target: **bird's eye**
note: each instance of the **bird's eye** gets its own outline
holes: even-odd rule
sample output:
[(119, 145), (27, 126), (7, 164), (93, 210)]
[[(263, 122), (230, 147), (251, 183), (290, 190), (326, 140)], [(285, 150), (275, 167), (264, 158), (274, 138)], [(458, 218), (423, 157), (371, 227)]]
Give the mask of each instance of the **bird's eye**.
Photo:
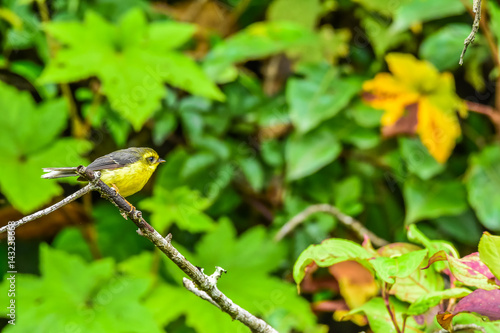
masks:
[(154, 158), (153, 156), (149, 157), (146, 159), (151, 163), (153, 163), (155, 159)]

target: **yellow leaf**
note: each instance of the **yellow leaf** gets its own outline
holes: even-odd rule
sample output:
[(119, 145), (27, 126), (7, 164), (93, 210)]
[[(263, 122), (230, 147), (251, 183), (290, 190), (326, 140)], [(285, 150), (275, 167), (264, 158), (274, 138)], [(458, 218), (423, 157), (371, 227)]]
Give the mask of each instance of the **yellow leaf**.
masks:
[(430, 153), (438, 162), (443, 163), (448, 159), (455, 145), (456, 140), (461, 134), (459, 123), (455, 114), (439, 108), (428, 98), (422, 98), (419, 103), (417, 132), (419, 133), (422, 143), (426, 146)]
[(350, 321), (354, 323), (359, 326), (364, 326), (368, 324), (368, 322), (365, 316), (361, 314), (347, 315), (350, 312), (347, 310), (336, 310), (333, 315), (333, 319), (336, 321)]
[(390, 74), (388, 73), (378, 73), (374, 79), (364, 82), (363, 87), (364, 91), (373, 95), (367, 101), (373, 108), (384, 110), (385, 112), (381, 120), (382, 125), (389, 126), (393, 124), (404, 115), (405, 107), (418, 101), (419, 94), (410, 91)]
[(412, 54), (393, 53), (386, 56), (386, 60), (391, 73), (378, 73), (374, 79), (365, 82), (363, 86), (364, 92), (369, 94), (365, 101), (373, 107), (385, 111), (381, 122), (383, 126), (390, 126), (395, 124), (399, 119), (405, 115), (405, 111), (411, 104), (417, 104), (418, 108), (417, 118), (418, 122), (416, 131), (431, 154), (438, 162), (443, 163), (448, 159), (455, 145), (456, 140), (461, 134), (459, 123), (455, 113), (457, 110), (462, 117), (466, 116), (467, 111), (465, 102), (458, 97), (455, 92), (455, 85), (453, 77), (450, 73), (440, 73), (430, 62), (417, 60)]
[(389, 68), (400, 85), (404, 86), (405, 90), (423, 94), (430, 93), (439, 87), (438, 83), (440, 74), (433, 65), (426, 61), (420, 61), (410, 54), (394, 53), (386, 55), (386, 60)]

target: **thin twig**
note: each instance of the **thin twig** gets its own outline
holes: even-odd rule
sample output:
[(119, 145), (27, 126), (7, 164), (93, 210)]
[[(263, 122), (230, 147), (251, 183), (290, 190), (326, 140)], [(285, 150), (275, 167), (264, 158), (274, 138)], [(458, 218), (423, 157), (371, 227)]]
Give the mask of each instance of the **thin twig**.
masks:
[(370, 239), (373, 244), (379, 247), (389, 244), (387, 241), (379, 237), (369, 230), (364, 227), (363, 224), (352, 217), (342, 213), (337, 207), (327, 204), (319, 204), (310, 206), (295, 216), (284, 225), (275, 236), (275, 242), (280, 240), (303, 222), (311, 215), (318, 212), (323, 212), (334, 216), (343, 224), (357, 233), (360, 239), (364, 239), (365, 234)]
[(474, 0), (473, 5), (473, 13), (475, 14), (474, 21), (472, 26), (472, 30), (468, 37), (465, 39), (464, 43), (464, 47), (460, 56), (459, 64), (463, 66), (463, 58), (467, 49), (469, 45), (473, 43), (476, 35), (479, 29), (480, 22), (481, 18), (481, 1), (483, 0)]
[(489, 117), (491, 121), (497, 130), (497, 134), (499, 134), (500, 132), (500, 112), (494, 108), (490, 106), (482, 104), (469, 101), (466, 101), (466, 104), (469, 111), (473, 111), (474, 112), (483, 114)]
[(12, 230), (28, 222), (32, 221), (41, 217), (49, 214), (67, 204), (81, 197), (87, 193), (91, 192), (94, 188), (92, 183), (86, 184), (86, 186), (55, 204), (49, 207), (42, 210), (36, 212), (21, 219), (17, 221), (9, 221), (8, 224), (0, 228), (0, 234), (8, 230)]
[(453, 327), (452, 331), (449, 331), (445, 329), (442, 329), (436, 332), (437, 333), (443, 333), (454, 332), (459, 331), (474, 330), (478, 330), (484, 333), (486, 333), (486, 330), (482, 327), (476, 324), (461, 324), (453, 326)]

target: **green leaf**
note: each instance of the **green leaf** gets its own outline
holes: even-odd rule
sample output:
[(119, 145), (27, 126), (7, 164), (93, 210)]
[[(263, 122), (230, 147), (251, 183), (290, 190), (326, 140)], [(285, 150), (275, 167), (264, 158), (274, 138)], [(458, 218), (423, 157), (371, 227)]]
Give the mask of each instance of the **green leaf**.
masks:
[(168, 52), (161, 55), (160, 60), (153, 56), (152, 60), (163, 61), (160, 68), (160, 74), (165, 81), (174, 86), (185, 90), (195, 95), (201, 96), (219, 101), (225, 101), (225, 96), (212, 81), (208, 79), (203, 71), (194, 60), (178, 52)]
[(473, 155), (469, 161), (469, 168), (466, 175), (466, 182), (468, 194), (468, 199), (471, 205), (474, 209), (481, 223), (488, 229), (496, 231), (500, 231), (500, 193), (498, 190), (500, 187), (500, 174), (499, 170), (500, 160), (500, 147), (495, 145), (483, 149), (480, 153)]
[(497, 279), (500, 279), (500, 236), (495, 236), (485, 232), (481, 238), (478, 248), (481, 261), (486, 265)]
[(439, 251), (443, 250), (447, 253), (450, 253), (458, 257), (459, 253), (452, 243), (442, 240), (430, 240), (423, 232), (419, 230), (416, 224), (412, 224), (407, 227), (408, 233), (407, 231), (407, 236), (408, 240), (418, 244), (422, 245), (429, 250), (429, 255), (432, 255)]
[(12, 20), (13, 24), (12, 28), (6, 30), (4, 35), (4, 43), (3, 47), (7, 50), (20, 50), (30, 48), (34, 46), (36, 47), (40, 57), (44, 60), (48, 58), (49, 54), (46, 39), (40, 28), (41, 24), (39, 18), (39, 16), (34, 13), (30, 4), (21, 1), (13, 0), (6, 0), (2, 2), (2, 8), (4, 12), (7, 11)]
[(407, 277), (415, 271), (421, 264), (424, 259), (428, 253), (428, 249), (422, 249), (424, 250), (415, 251), (408, 253), (404, 254), (401, 256), (396, 258), (398, 268), (397, 272), (396, 277), (403, 278)]
[(166, 82), (192, 93), (223, 101), (224, 95), (205, 75), (195, 62), (179, 52), (171, 50), (188, 41), (195, 30), (194, 26), (177, 22), (159, 22), (148, 24), (143, 12), (138, 9), (132, 9), (122, 16), (118, 24), (113, 25), (95, 13), (87, 12), (83, 23), (73, 21), (65, 22), (52, 22), (45, 25), (45, 31), (64, 45), (49, 64), (42, 74), (40, 81), (44, 83), (55, 82), (70, 82), (85, 79), (95, 75), (101, 80), (102, 90), (109, 98), (111, 106), (133, 125), (136, 132), (160, 105), (160, 101), (167, 93), (162, 83)]
[(333, 196), (334, 194), (335, 206), (341, 211), (348, 215), (356, 215), (360, 213), (363, 209), (363, 205), (361, 202), (362, 187), (362, 183), (360, 178), (356, 176), (351, 176), (335, 183)]
[(283, 145), (280, 141), (276, 140), (268, 140), (261, 143), (261, 152), (263, 160), (269, 165), (273, 167), (281, 167), (284, 163)]
[(380, 126), (383, 113), (383, 111), (374, 108), (360, 101), (354, 101), (349, 107), (346, 111), (349, 118), (355, 121), (358, 125), (362, 127), (371, 128)]
[(289, 21), (298, 23), (307, 28), (312, 30), (315, 26), (321, 12), (321, 6), (320, 1), (316, 0), (303, 1), (301, 0), (274, 0), (268, 8), (267, 15), (269, 21)]
[(276, 54), (302, 46), (307, 45), (315, 36), (312, 31), (292, 22), (257, 22), (242, 30), (215, 46), (208, 55), (203, 65), (205, 72), (212, 78), (219, 82), (222, 80), (235, 80), (234, 74), (229, 76), (227, 74), (228, 68), (232, 68), (233, 64), (250, 60), (263, 58), (271, 55)]
[(394, 20), (390, 28), (395, 31), (402, 31), (407, 29), (416, 24), (437, 19), (458, 15), (465, 12), (465, 7), (460, 1), (450, 0), (433, 1), (429, 0), (411, 0), (407, 1), (397, 8), (394, 14)]
[(154, 196), (143, 200), (138, 204), (141, 208), (152, 212), (151, 222), (154, 227), (164, 232), (173, 222), (180, 228), (192, 232), (197, 232), (209, 230), (213, 228), (214, 224), (213, 220), (203, 212), (210, 205), (210, 201), (202, 196), (196, 191), (191, 190), (186, 187), (178, 187), (171, 191), (159, 186), (154, 187)]
[[(22, 283), (20, 288), (16, 289), (16, 315), (30, 320), (16, 320), (16, 325), (9, 328), (9, 332), (62, 332), (76, 328), (88, 332), (104, 333), (109, 332), (162, 332), (160, 326), (156, 324), (150, 311), (140, 303), (151, 283), (149, 279), (127, 277), (116, 273), (113, 260), (106, 259), (87, 264), (80, 257), (68, 254), (62, 251), (53, 249), (43, 243), (40, 249), (40, 265), (41, 277), (36, 277), (20, 273), (16, 274), (16, 282)], [(3, 292), (8, 283), (4, 283), (0, 288), (2, 292), (1, 298), (3, 302), (7, 296), (7, 292)]]
[(492, 31), (495, 36), (497, 41), (499, 41), (500, 39), (500, 7), (494, 2), (489, 2), (487, 3), (488, 7), (488, 12), (491, 16), (491, 19), (489, 23), (491, 26)]
[(437, 229), (447, 235), (451, 236), (453, 240), (463, 243), (470, 246), (477, 246), (482, 234), (482, 228), (475, 215), (472, 210), (467, 210), (466, 212), (457, 216), (445, 216), (437, 218), (433, 222)]
[(472, 313), (460, 313), (453, 318), (453, 325), (468, 325), (473, 324), (479, 327), (483, 328), (486, 333), (496, 333), (500, 331), (500, 322), (497, 320), (491, 322), (487, 320), (482, 316)]
[(198, 139), (192, 141), (192, 146), (198, 149), (206, 150), (215, 155), (219, 159), (226, 160), (230, 157), (231, 153), (231, 144), (220, 139), (212, 136), (203, 136)]
[[(398, 277), (395, 281), (390, 290), (391, 294), (395, 295), (399, 299), (411, 303), (430, 292), (443, 290), (444, 286), (444, 280), (437, 270), (433, 267), (425, 270), (419, 269), (413, 270), (412, 267), (406, 266), (401, 272), (402, 276), (406, 275), (408, 271), (413, 271), (408, 277)], [(410, 243), (393, 243), (379, 249), (377, 252), (384, 257), (392, 259), (400, 258), (406, 254), (418, 252), (417, 256), (422, 255), (421, 247)], [(419, 235), (414, 223), (408, 229), (413, 229), (414, 237), (419, 237), (420, 240), (428, 244), (430, 248), (427, 249), (429, 253), (434, 253), (433, 243), (422, 234)], [(394, 272), (399, 271), (398, 261), (394, 261)], [(425, 261), (420, 264), (419, 268), (423, 268), (427, 263)], [(378, 271), (384, 274), (383, 267), (379, 267)], [(419, 261), (418, 256), (416, 261)], [(415, 261), (410, 260), (410, 263)]]
[(395, 280), (394, 278), (398, 272), (396, 259), (392, 258), (384, 257), (378, 257), (373, 260), (370, 260), (370, 263), (375, 271), (377, 272), (377, 276), (385, 282), (389, 284), (394, 284)]
[(151, 250), (153, 246), (150, 241), (143, 237), (137, 237), (136, 228), (135, 224), (124, 224), (122, 216), (116, 212), (116, 207), (105, 202), (102, 202), (93, 206), (92, 215), (95, 225), (97, 237), (97, 245), (103, 257), (113, 257), (118, 263), (130, 257), (138, 254), (145, 250)]
[(425, 182), (416, 179), (410, 179), (405, 183), (404, 190), (404, 196), (407, 209), (405, 224), (410, 224), (428, 218), (436, 218), (445, 215), (457, 215), (463, 212), (467, 209), (466, 195), (464, 187), (460, 182), (456, 181)]
[(297, 129), (299, 133), (305, 133), (317, 127), (321, 122), (334, 116), (341, 110), (348, 105), (349, 101), (358, 93), (361, 88), (361, 82), (354, 78), (344, 79), (338, 76), (338, 71), (335, 69), (326, 70), (317, 68), (324, 74), (318, 75), (311, 75), (304, 79), (289, 79), (286, 91), (287, 101), (290, 106), (290, 115), (292, 122)]
[[(438, 70), (442, 71), (457, 68), (459, 65), (459, 55), (456, 51), (461, 49), (463, 46), (465, 37), (469, 35), (471, 28), (469, 24), (456, 23), (454, 24), (448, 24), (441, 29), (428, 36), (421, 45), (419, 52), (420, 58), (430, 61)], [(472, 53), (465, 53), (465, 63), (470, 58)], [(474, 43), (480, 43), (479, 34)]]
[(399, 8), (400, 5), (404, 3), (404, 1), (391, 3), (389, 7), (386, 0), (354, 0), (352, 1), (360, 4), (365, 8), (370, 11), (374, 11), (378, 12), (378, 13), (386, 16), (388, 15), (392, 15), (397, 8)]
[[(223, 219), (218, 224), (216, 228), (202, 238), (195, 246), (195, 254), (182, 249), (182, 253), (198, 266), (204, 267), (207, 273), (211, 274), (215, 266), (220, 266), (227, 270), (227, 275), (223, 275), (218, 281), (218, 288), (232, 300), (253, 314), (263, 318), (280, 332), (289, 332), (293, 331), (306, 332), (315, 328), (315, 319), (308, 302), (299, 296), (294, 285), (286, 282), (272, 274), (278, 268), (277, 264), (285, 258), (285, 249), (283, 244), (272, 242), (262, 226), (252, 228), (237, 238), (235, 229), (229, 220)], [(169, 322), (183, 314), (186, 316), (186, 323), (197, 331), (206, 333), (231, 332), (238, 332), (241, 328), (241, 324), (231, 322), (226, 315), (221, 316), (221, 311), (195, 296), (188, 295), (185, 290), (174, 292), (174, 296), (169, 296), (170, 288), (166, 288), (161, 294), (155, 293), (155, 302), (150, 303), (151, 309), (156, 307), (156, 315), (160, 322)], [(176, 279), (182, 278), (184, 274), (169, 261), (165, 260), (169, 272)], [(166, 299), (176, 304), (174, 310), (171, 305)], [(229, 326), (229, 330), (221, 329)]]
[[(39, 152), (43, 148), (54, 140), (65, 127), (68, 117), (67, 105), (63, 99), (58, 99), (49, 101), (36, 105), (29, 93), (25, 91), (20, 91), (0, 81), (0, 109), (7, 111), (3, 113), (3, 120), (0, 124), (0, 147), (5, 150), (10, 154), (27, 154)], [(23, 127), (18, 125), (23, 123)]]
[(253, 189), (258, 192), (263, 188), (264, 184), (264, 171), (262, 166), (260, 162), (254, 157), (248, 157), (239, 160), (239, 165), (243, 173)]
[[(374, 15), (370, 12), (360, 12), (356, 13), (361, 16), (361, 24), (370, 42), (373, 46), (373, 48), (378, 59), (382, 59), (388, 50), (396, 48), (405, 42), (407, 43), (412, 40), (412, 36), (410, 33), (402, 31), (396, 31), (389, 26), (387, 20), (382, 19), (378, 16)], [(382, 7), (381, 10), (381, 14), (386, 16), (403, 2), (393, 3), (389, 6), (385, 0), (380, 1)], [(368, 3), (374, 3), (374, 0), (359, 0)], [(355, 36), (355, 38), (366, 38), (359, 36)], [(360, 43), (365, 43), (364, 41)]]
[(213, 153), (209, 152), (200, 152), (192, 155), (187, 159), (183, 166), (181, 171), (180, 176), (185, 179), (203, 170), (206, 170), (217, 162), (217, 157)]
[(64, 251), (70, 254), (78, 255), (88, 261), (90, 261), (93, 259), (91, 251), (89, 246), (83, 235), (81, 230), (73, 227), (69, 227), (64, 229), (58, 233), (52, 244), (52, 246), (56, 249)]
[(287, 164), (287, 179), (291, 181), (305, 177), (315, 172), (336, 159), (342, 150), (342, 146), (332, 131), (325, 127), (322, 127), (303, 135), (294, 132), (288, 139), (285, 149), (285, 157)]
[(470, 289), (462, 288), (454, 288), (448, 289), (442, 291), (430, 292), (424, 295), (410, 305), (406, 313), (411, 316), (414, 316), (422, 314), (426, 312), (431, 308), (439, 304), (442, 300), (446, 299), (455, 298), (460, 298), (464, 297), (468, 295), (472, 292)]
[(372, 129), (365, 128), (361, 127), (353, 126), (352, 131), (348, 133), (345, 137), (339, 137), (343, 142), (350, 143), (356, 147), (363, 150), (374, 148), (380, 143), (381, 139), (379, 131)]
[(426, 256), (429, 250), (425, 249), (423, 250), (413, 251), (402, 255), (398, 257), (378, 257), (373, 260), (370, 260), (370, 264), (372, 264), (374, 269), (380, 277), (381, 279), (390, 284), (395, 284), (395, 278), (406, 278), (417, 270)]
[(311, 245), (301, 253), (294, 266), (293, 273), (294, 279), (297, 284), (300, 284), (305, 275), (305, 270), (308, 265), (314, 262), (321, 267), (328, 267), (336, 263), (349, 260), (354, 260), (363, 262), (373, 256), (372, 254), (356, 243), (348, 240), (332, 238), (324, 241), (318, 245)]
[(162, 112), (161, 117), (156, 121), (152, 132), (153, 138), (155, 145), (159, 146), (163, 144), (168, 136), (174, 131), (177, 126), (177, 120), (174, 114), (170, 112)]
[(19, 160), (20, 156), (3, 156), (0, 160), (3, 166), (3, 171), (0, 175), (0, 184), (3, 192), (9, 200), (12, 205), (24, 213), (30, 212), (49, 202), (51, 198), (62, 193), (62, 188), (53, 180), (41, 179), (42, 168), (50, 167), (71, 166), (76, 166), (86, 164), (86, 160), (79, 156), (91, 148), (90, 142), (68, 138), (61, 139), (39, 153), (28, 155), (25, 160)]
[(0, 185), (2, 192), (14, 207), (24, 213), (28, 213), (48, 202), (54, 196), (62, 193), (62, 188), (53, 180), (41, 179), (42, 168), (49, 167), (76, 166), (87, 163), (80, 155), (89, 150), (91, 145), (88, 141), (66, 138), (55, 141), (62, 130), (66, 127), (67, 119), (66, 103), (62, 99), (53, 100), (36, 105), (30, 95), (26, 92), (20, 92), (12, 87), (0, 82), (0, 109), (5, 111), (0, 126), (0, 160), (3, 170), (0, 174)]
[(448, 261), (450, 271), (458, 281), (466, 285), (488, 290), (500, 289), (500, 287), (493, 281), (491, 281), (491, 273), (488, 268), (480, 259), (478, 253), (473, 253), (465, 257), (458, 259), (453, 256), (448, 254), (443, 251), (439, 251), (432, 256), (429, 261), (429, 265), (437, 261)]
[(423, 262), (422, 265), (409, 276), (404, 278), (398, 278), (390, 291), (393, 294), (399, 299), (406, 302), (412, 303), (421, 297), (431, 292), (443, 291), (445, 284), (443, 277), (435, 268), (423, 270), (421, 269), (425, 262)]
[(403, 138), (399, 138), (399, 145), (401, 154), (406, 163), (408, 170), (413, 174), (417, 175), (420, 179), (427, 180), (440, 173), (445, 169), (445, 165), (438, 162), (430, 155), (427, 148), (423, 145), (419, 139)]
[(204, 332), (208, 333), (231, 332), (250, 332), (240, 321), (228, 319), (228, 315), (221, 311), (215, 311), (214, 306), (206, 302), (201, 302), (200, 298), (180, 287), (164, 283), (160, 283), (155, 289), (155, 292), (148, 297), (145, 302), (146, 305), (154, 315), (157, 322), (164, 327), (178, 319), (180, 317), (184, 316), (185, 324), (190, 329), (186, 332)]

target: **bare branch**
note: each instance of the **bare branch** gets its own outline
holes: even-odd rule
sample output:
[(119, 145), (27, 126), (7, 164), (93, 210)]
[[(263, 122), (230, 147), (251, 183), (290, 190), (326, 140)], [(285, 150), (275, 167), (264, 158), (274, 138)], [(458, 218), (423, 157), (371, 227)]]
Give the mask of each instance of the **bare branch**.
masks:
[(262, 319), (256, 317), (244, 309), (234, 303), (224, 294), (218, 289), (215, 283), (220, 276), (223, 270), (218, 268), (212, 277), (206, 275), (196, 267), (189, 262), (170, 242), (171, 236), (163, 237), (150, 225), (144, 219), (141, 212), (132, 207), (128, 202), (113, 189), (108, 186), (83, 166), (79, 166), (77, 170), (78, 174), (95, 184), (95, 189), (105, 198), (117, 206), (119, 210), (131, 219), (139, 229), (139, 233), (148, 239), (169, 258), (185, 273), (191, 278), (197, 289), (206, 293), (221, 310), (227, 313), (234, 319), (238, 320), (248, 327), (254, 332), (269, 333), (279, 333)]
[(275, 236), (275, 241), (279, 241), (299, 225), (311, 215), (318, 212), (323, 212), (334, 216), (342, 223), (349, 228), (358, 234), (358, 235), (362, 240), (366, 236), (370, 239), (373, 244), (380, 247), (388, 244), (387, 241), (379, 237), (363, 226), (363, 224), (352, 217), (342, 213), (337, 207), (327, 204), (318, 204), (310, 206), (295, 216), (284, 225)]
[(21, 219), (17, 221), (9, 221), (8, 224), (0, 228), (0, 233), (6, 232), (8, 230), (12, 230), (24, 224), (49, 214), (67, 204), (81, 197), (87, 193), (93, 191), (93, 184), (89, 182), (86, 186), (55, 204), (49, 207), (42, 210), (36, 212)]
[(483, 0), (474, 0), (473, 5), (473, 11), (475, 14), (471, 32), (464, 42), (464, 47), (460, 56), (459, 64), (463, 66), (463, 58), (469, 45), (473, 43), (475, 39), (475, 37), (479, 29), (480, 22), (481, 18), (481, 1)]

